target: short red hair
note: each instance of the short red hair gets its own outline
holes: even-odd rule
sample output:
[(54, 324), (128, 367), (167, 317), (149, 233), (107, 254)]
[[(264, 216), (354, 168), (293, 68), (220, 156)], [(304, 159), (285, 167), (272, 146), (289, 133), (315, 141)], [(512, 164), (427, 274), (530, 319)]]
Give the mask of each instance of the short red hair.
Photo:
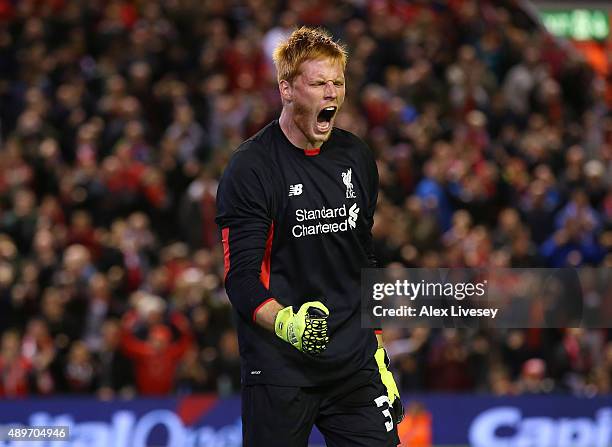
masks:
[(324, 58), (328, 58), (341, 64), (344, 71), (348, 55), (345, 46), (333, 40), (330, 34), (321, 28), (317, 28), (301, 27), (293, 32), (287, 40), (278, 45), (274, 51), (273, 58), (277, 71), (277, 75), (278, 81), (285, 80), (290, 82), (299, 74), (299, 70), (302, 63), (308, 60), (314, 60)]

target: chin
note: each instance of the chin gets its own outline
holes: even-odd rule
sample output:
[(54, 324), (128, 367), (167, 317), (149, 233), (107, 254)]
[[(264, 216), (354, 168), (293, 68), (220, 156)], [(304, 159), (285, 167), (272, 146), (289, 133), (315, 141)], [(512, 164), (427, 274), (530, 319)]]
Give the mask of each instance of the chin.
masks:
[(328, 140), (330, 135), (328, 134), (321, 134), (317, 133), (313, 135), (312, 135), (310, 140), (312, 144), (316, 147), (319, 147)]
[(324, 142), (328, 140), (331, 135), (331, 133), (333, 129), (333, 125), (330, 125), (329, 129), (327, 131), (323, 132), (316, 128), (317, 127), (314, 128), (312, 133), (312, 137), (314, 141), (319, 141)]

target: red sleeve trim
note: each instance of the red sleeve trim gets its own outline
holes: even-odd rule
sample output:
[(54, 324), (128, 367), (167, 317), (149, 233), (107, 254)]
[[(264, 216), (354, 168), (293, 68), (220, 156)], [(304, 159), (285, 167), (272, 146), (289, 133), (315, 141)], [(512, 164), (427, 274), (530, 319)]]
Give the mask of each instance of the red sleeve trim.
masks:
[(256, 316), (261, 307), (262, 307), (270, 301), (276, 299), (273, 297), (267, 299), (259, 305), (257, 306), (253, 312), (252, 317), (253, 322), (256, 322)]
[(274, 223), (273, 221), (269, 229), (264, 256), (262, 260), (261, 268), (260, 273), (260, 279), (265, 288), (268, 289), (270, 288), (271, 259), (272, 245), (274, 234)]
[(229, 227), (227, 227), (222, 229), (222, 240), (224, 255), (224, 282), (226, 278), (230, 268), (230, 257), (229, 234)]

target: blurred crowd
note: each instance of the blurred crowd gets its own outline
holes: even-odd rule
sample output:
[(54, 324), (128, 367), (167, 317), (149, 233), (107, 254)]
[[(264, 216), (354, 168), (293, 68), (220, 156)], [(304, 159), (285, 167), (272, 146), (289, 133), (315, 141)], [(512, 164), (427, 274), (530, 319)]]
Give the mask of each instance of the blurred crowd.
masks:
[[(377, 156), (381, 190), (373, 232), (380, 265), (464, 267), (612, 266), (612, 145), (611, 82), (596, 75), (580, 56), (539, 28), (515, 1), (469, 0), (343, 0), (338, 2), (301, 0), (0, 0), (0, 397), (92, 392), (103, 398), (149, 394), (205, 392), (235, 393), (240, 387), (239, 355), (229, 302), (222, 287), (223, 259), (214, 217), (217, 181), (234, 148), (280, 113), (280, 104), (271, 57), (273, 47), (299, 24), (323, 25), (348, 46), (347, 100), (336, 124), (365, 138)], [(612, 339), (610, 330), (550, 329), (480, 331), (423, 329), (385, 332), (402, 389), (424, 391), (476, 391), (506, 394), (566, 391), (581, 394), (611, 393)]]

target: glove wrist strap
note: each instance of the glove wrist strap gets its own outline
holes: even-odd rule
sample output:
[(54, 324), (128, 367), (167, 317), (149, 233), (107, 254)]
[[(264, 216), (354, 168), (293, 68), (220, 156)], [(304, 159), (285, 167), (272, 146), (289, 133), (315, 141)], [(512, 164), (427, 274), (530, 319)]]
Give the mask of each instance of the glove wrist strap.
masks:
[(275, 318), (274, 326), (276, 335), (280, 338), (286, 341), (287, 337), (286, 338), (287, 328), (287, 324), (289, 320), (293, 314), (292, 307), (288, 306), (278, 311), (278, 312)]

